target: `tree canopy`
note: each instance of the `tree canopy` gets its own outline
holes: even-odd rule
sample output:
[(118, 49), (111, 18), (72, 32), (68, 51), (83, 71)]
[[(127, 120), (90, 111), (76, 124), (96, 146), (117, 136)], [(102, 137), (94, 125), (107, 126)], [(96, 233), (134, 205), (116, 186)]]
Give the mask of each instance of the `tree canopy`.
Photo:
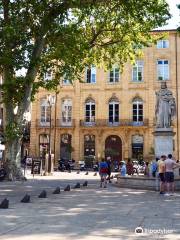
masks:
[[(26, 112), (33, 97), (40, 87), (50, 89), (55, 88), (59, 83), (59, 79), (66, 74), (67, 78), (71, 80), (78, 79), (85, 66), (92, 64), (101, 65), (108, 67), (117, 62), (122, 66), (128, 59), (133, 60), (138, 53), (138, 46), (147, 46), (153, 43), (157, 39), (149, 32), (154, 28), (164, 25), (170, 16), (168, 6), (165, 0), (69, 0), (0, 0), (0, 70), (3, 77), (3, 85), (1, 85), (3, 93), (3, 100), (6, 110), (6, 114), (5, 118), (7, 128), (6, 135), (10, 134), (11, 138), (19, 137), (18, 133)], [(54, 69), (54, 77), (52, 81), (44, 81), (43, 74), (50, 69)], [(17, 75), (17, 72), (23, 70), (25, 74), (21, 74)], [(17, 114), (14, 113), (14, 107), (17, 107)]]

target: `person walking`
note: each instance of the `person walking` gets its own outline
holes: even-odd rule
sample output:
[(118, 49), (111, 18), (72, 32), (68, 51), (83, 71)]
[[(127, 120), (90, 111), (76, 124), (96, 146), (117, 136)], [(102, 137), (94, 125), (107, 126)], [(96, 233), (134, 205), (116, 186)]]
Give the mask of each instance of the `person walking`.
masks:
[(164, 155), (162, 155), (160, 159), (158, 161), (158, 170), (160, 182), (160, 187), (159, 191), (161, 191), (158, 193), (162, 194), (165, 194), (165, 163), (164, 161), (166, 160), (166, 156)]
[(110, 184), (111, 182), (111, 178), (110, 180), (111, 174), (111, 159), (107, 159), (107, 162), (106, 160), (108, 167), (108, 180)]
[(150, 176), (149, 169), (149, 162), (146, 162), (145, 164), (144, 175), (148, 177)]
[(165, 162), (165, 179), (167, 186), (167, 194), (166, 194), (167, 196), (171, 195), (171, 197), (174, 193), (174, 168), (179, 167), (180, 167), (180, 164), (177, 164), (175, 160), (172, 159), (172, 154), (169, 154), (167, 159), (163, 162)]
[(106, 163), (104, 158), (103, 158), (99, 165), (99, 169), (100, 181), (100, 187), (102, 187), (106, 188), (107, 186), (107, 180), (108, 170), (108, 166), (107, 161)]
[(121, 176), (125, 177), (126, 175), (126, 165), (124, 161), (121, 162), (120, 172)]
[(159, 158), (156, 158), (156, 160), (152, 162), (151, 167), (151, 172), (153, 177), (155, 178), (156, 177), (156, 173), (158, 168), (158, 164)]
[(129, 175), (133, 175), (134, 173), (133, 165), (130, 158), (129, 160), (128, 158), (128, 161), (126, 165), (127, 173)]

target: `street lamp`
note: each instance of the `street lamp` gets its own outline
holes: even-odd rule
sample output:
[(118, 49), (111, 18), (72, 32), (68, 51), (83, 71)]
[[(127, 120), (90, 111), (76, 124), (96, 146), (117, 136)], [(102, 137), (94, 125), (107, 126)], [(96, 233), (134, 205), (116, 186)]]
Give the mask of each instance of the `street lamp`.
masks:
[(51, 132), (52, 126), (51, 119), (52, 107), (55, 103), (55, 96), (53, 96), (49, 94), (47, 96), (47, 102), (49, 106), (50, 110), (50, 116), (49, 123), (50, 121), (49, 130), (49, 141), (48, 156), (48, 168), (47, 166), (48, 173), (49, 175), (52, 171), (52, 167), (51, 154)]

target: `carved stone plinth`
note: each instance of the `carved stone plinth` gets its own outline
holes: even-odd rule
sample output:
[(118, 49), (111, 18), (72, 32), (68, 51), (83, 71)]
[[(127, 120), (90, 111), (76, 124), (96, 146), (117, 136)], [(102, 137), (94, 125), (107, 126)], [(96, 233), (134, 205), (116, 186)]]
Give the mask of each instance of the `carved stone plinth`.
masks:
[(172, 129), (173, 128), (156, 128), (154, 132), (153, 131), (154, 139), (154, 143), (155, 155), (156, 157), (160, 157), (161, 155), (165, 155), (167, 156), (169, 154), (173, 154), (173, 137), (175, 134)]

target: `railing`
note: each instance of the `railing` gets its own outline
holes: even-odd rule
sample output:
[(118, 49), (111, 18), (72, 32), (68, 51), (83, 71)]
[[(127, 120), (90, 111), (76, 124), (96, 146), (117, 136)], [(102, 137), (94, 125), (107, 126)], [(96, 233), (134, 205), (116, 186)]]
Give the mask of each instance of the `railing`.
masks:
[(56, 127), (62, 127), (66, 128), (71, 127), (75, 127), (75, 119), (72, 119), (68, 121), (64, 121), (63, 119), (56, 119)]
[(138, 122), (132, 121), (132, 119), (120, 119), (119, 122), (111, 122), (107, 119), (97, 119), (93, 122), (87, 122), (84, 120), (80, 120), (80, 126), (85, 127), (111, 127), (128, 126), (148, 126), (149, 124), (149, 120), (147, 119), (142, 120), (144, 121), (140, 121)]
[[(63, 119), (56, 119), (56, 124), (55, 126), (55, 122), (53, 118), (51, 121), (51, 126), (52, 128), (56, 126), (56, 127), (69, 128), (69, 127), (71, 128), (75, 126), (75, 119), (72, 119), (72, 120), (68, 122), (64, 122)], [(40, 119), (36, 119), (36, 127), (41, 128), (49, 128), (50, 126), (50, 121), (44, 122), (43, 123)]]
[[(46, 122), (40, 120), (42, 119), (36, 119), (36, 127), (41, 128), (49, 128), (50, 126), (50, 121), (46, 121)], [(51, 123), (51, 127), (54, 127), (54, 121), (52, 118)]]

